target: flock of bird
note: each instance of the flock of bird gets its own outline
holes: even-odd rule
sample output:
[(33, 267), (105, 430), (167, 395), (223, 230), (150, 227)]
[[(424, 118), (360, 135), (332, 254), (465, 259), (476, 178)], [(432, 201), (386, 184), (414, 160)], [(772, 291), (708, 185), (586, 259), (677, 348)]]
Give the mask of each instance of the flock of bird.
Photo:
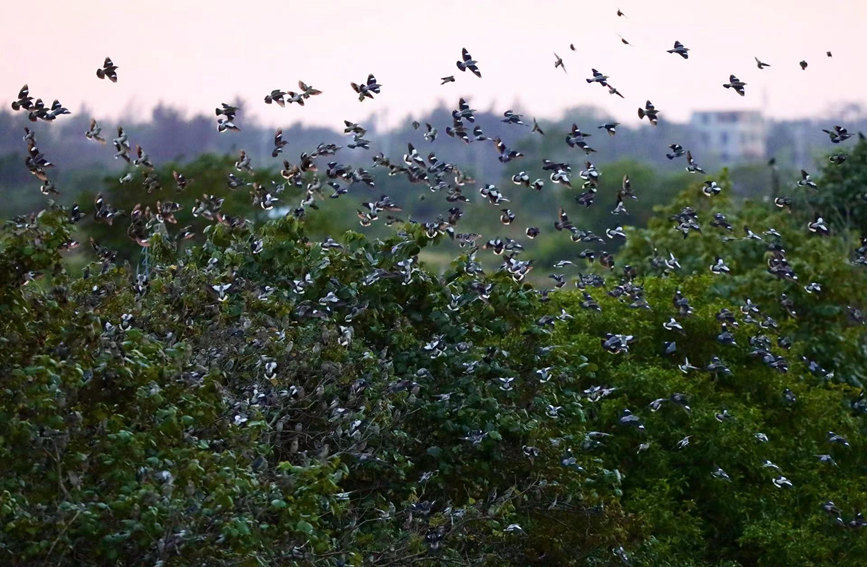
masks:
[[(473, 260), (479, 248), (505, 257), (501, 268), (519, 282), (533, 269), (533, 261), (519, 259), (524, 247), (517, 239), (494, 237), (480, 243), (480, 233), (456, 231), (465, 203), (472, 201), (464, 192), (477, 182), (456, 165), (440, 160), (432, 150), (425, 155), (410, 142), (405, 153), (396, 159), (378, 152), (370, 164), (444, 196), (449, 210), (437, 218), (421, 223), (428, 236), (446, 235), (472, 251), (470, 264), (479, 274), (483, 268)], [(303, 196), (289, 214), (300, 218), (317, 203), (326, 187), (332, 191), (330, 198), (341, 198), (355, 183), (375, 189), (374, 176), (366, 169), (337, 161), (341, 146), (322, 143), (293, 162), (282, 160), (281, 181), (264, 185), (250, 180), (253, 169), (250, 157), (241, 149), (232, 171), (226, 171), (226, 185), (233, 190), (247, 188), (256, 207), (272, 210), (290, 189), (300, 189)], [(582, 152), (583, 167), (546, 159), (541, 163), (541, 178), (522, 170), (510, 178), (515, 185), (530, 191), (544, 191), (549, 182), (578, 192), (574, 199), (587, 208), (596, 202), (601, 171), (586, 158), (596, 152), (577, 123), (565, 136), (567, 146)], [(175, 223), (181, 205), (166, 199), (128, 211), (117, 210), (100, 194), (91, 209), (96, 222), (111, 224), (124, 215), (130, 219), (127, 235), (144, 248), (157, 227)], [(441, 128), (447, 136), (465, 143), (490, 143), (500, 162), (507, 163), (525, 157), (500, 137), (489, 138), (475, 122), (475, 111), (468, 100), (461, 98), (444, 128), (424, 123), (424, 142), (434, 144)], [(119, 179), (123, 185), (141, 176), (148, 194), (162, 190), (147, 152), (140, 146), (133, 147), (123, 126), (110, 141), (115, 156), (133, 167)], [(716, 340), (722, 345), (736, 345), (730, 329), (753, 322), (763, 331), (777, 329), (777, 323), (748, 299), (740, 308), (740, 320), (726, 308), (716, 314), (722, 329)], [(771, 253), (767, 269), (772, 275), (794, 282), (798, 280), (777, 231), (770, 227), (760, 235), (746, 227), (744, 238), (763, 242)], [(575, 243), (598, 244), (627, 237), (621, 225), (611, 226), (602, 236), (581, 228), (560, 208), (552, 224), (555, 231), (565, 231)], [(13, 110), (25, 113), (30, 121), (52, 121), (69, 112), (57, 99), (50, 106), (32, 97), (26, 84), (12, 103)], [(27, 168), (42, 183), (41, 192), (47, 196), (58, 192), (47, 171), (54, 165), (40, 152), (33, 131), (26, 128)], [(361, 204), (357, 214), (361, 226), (370, 226), (383, 216), (387, 225), (402, 220), (393, 215), (401, 210), (387, 194)], [(249, 221), (222, 213), (222, 198), (206, 194), (195, 201), (192, 215), (237, 228)], [(482, 201), (494, 207), (502, 225), (517, 223), (518, 214), (506, 206), (509, 197), (495, 185), (487, 183), (477, 186)], [(264, 97), (264, 104), (303, 105), (323, 92), (299, 80), (297, 91), (274, 89)], [(749, 338), (750, 353), (775, 371), (786, 372), (789, 364), (784, 356), (773, 354), (771, 340), (761, 332)], [(624, 279), (608, 292), (636, 307), (649, 308), (632, 269), (624, 269)], [(578, 273), (575, 283), (583, 292), (582, 308), (600, 310), (590, 291), (605, 284), (602, 276)], [(672, 218), (673, 228), (685, 237), (702, 228), (696, 211), (688, 206)], [(222, 102), (215, 110), (219, 133), (236, 132), (239, 108)], [(349, 84), (361, 103), (382, 93), (383, 86), (371, 72), (363, 82)], [(635, 336), (611, 333), (600, 339), (602, 349), (615, 355), (628, 352)], [(673, 142), (665, 156), (671, 160), (685, 158), (688, 173), (705, 174), (692, 152)], [(695, 366), (687, 359), (677, 367), (684, 373), (702, 370), (717, 376), (731, 372), (716, 355), (704, 365)], [(613, 216), (626, 214), (628, 202), (638, 198), (626, 174), (611, 212)], [(867, 525), (860, 512), (844, 518), (844, 513), (830, 500), (821, 506), (840, 525), (854, 527)], [(347, 149), (370, 148), (364, 126), (345, 120), (344, 134), (351, 137)], [(615, 257), (607, 252), (585, 249), (577, 257), (613, 270)], [(455, 66), (480, 78), (482, 64), (464, 47)], [(671, 403), (690, 413), (686, 395), (677, 393), (650, 402), (651, 412)], [(776, 465), (768, 460), (761, 466), (772, 471), (771, 483), (778, 489), (792, 489), (793, 484)], [(586, 82), (606, 88), (610, 94), (624, 97), (603, 72), (593, 68)], [(654, 257), (651, 264), (667, 273), (680, 269), (679, 260), (670, 253)], [(661, 113), (649, 99), (637, 111), (638, 118), (657, 126)], [(624, 408), (618, 422), (624, 427), (645, 431), (642, 417)], [(118, 82), (118, 68), (108, 56), (96, 73), (98, 78)], [(95, 119), (91, 121), (86, 138), (102, 145), (110, 142)], [(834, 145), (852, 137), (845, 127), (836, 125), (824, 131)], [(517, 128), (530, 128), (522, 115), (507, 109), (501, 122)], [(599, 401), (617, 388), (594, 386), (583, 391), (588, 401)], [(734, 228), (721, 212), (714, 213), (711, 225), (721, 229), (733, 240)], [(688, 299), (678, 292), (672, 300), (680, 318), (692, 314)], [(744, 97), (746, 84), (732, 74), (722, 86)], [(176, 191), (185, 191), (196, 183), (177, 170), (173, 174)], [(819, 189), (809, 173), (804, 171), (792, 185), (809, 190)], [(282, 130), (274, 132), (272, 158), (278, 158), (286, 145)], [(725, 275), (732, 269), (720, 256), (708, 267), (712, 274)], [(804, 229), (825, 236), (831, 231), (820, 216)], [(667, 52), (688, 61), (690, 49), (677, 40)], [(711, 199), (723, 190), (714, 180), (706, 179), (701, 190)], [(847, 439), (828, 431), (827, 446), (849, 447)], [(707, 473), (722, 482), (732, 482), (728, 473), (717, 466)], [(396, 277), (411, 278), (413, 261), (404, 261)], [(571, 317), (566, 311), (537, 322), (543, 326)], [(486, 435), (479, 430), (463, 437), (468, 443), (479, 444)], [(541, 227), (527, 226), (523, 233), (531, 240), (544, 232)], [(858, 250), (856, 261), (867, 266), (867, 241)], [(611, 136), (616, 135), (617, 121), (596, 126)], [(224, 299), (230, 284), (212, 286), (217, 299)], [(86, 215), (76, 203), (71, 210), (71, 219), (77, 222)], [(566, 274), (550, 274), (556, 288), (566, 285)], [(674, 316), (663, 326), (672, 332), (683, 329)], [(540, 381), (550, 380), (553, 368), (548, 367), (537, 370)], [(833, 466), (835, 462), (829, 452), (817, 455), (818, 462)], [(554, 52), (554, 68), (567, 72), (565, 60)], [(437, 338), (424, 347), (433, 354), (443, 349)], [(807, 360), (810, 370), (820, 376), (830, 374), (815, 363)], [(195, 236), (189, 226), (177, 231), (178, 240)], [(102, 259), (112, 254), (92, 240), (93, 247)], [(791, 199), (776, 197), (776, 207), (792, 207)], [(810, 293), (822, 290), (819, 282), (809, 282), (804, 288)], [(533, 118), (530, 133), (547, 135)], [(673, 340), (663, 346), (668, 355), (678, 351)], [(524, 446), (525, 454), (532, 459), (541, 449)], [(733, 418), (723, 409), (716, 416), (720, 423)], [(440, 77), (441, 85), (457, 81), (454, 75)], [(509, 390), (514, 378), (502, 380), (499, 388)], [(791, 346), (782, 336), (775, 343), (784, 350)], [(596, 440), (610, 434), (591, 431), (588, 438)], [(837, 153), (830, 161), (842, 164), (847, 155)], [(781, 394), (788, 402), (797, 403), (789, 389)], [(784, 296), (780, 301), (793, 313), (792, 300)], [(477, 291), (482, 298), (491, 290), (481, 283)], [(676, 445), (683, 450), (691, 442), (688, 435)], [(575, 264), (570, 259), (556, 263), (558, 269)], [(770, 442), (762, 432), (755, 432), (756, 441)], [(760, 70), (771, 66), (757, 57), (756, 64)], [(251, 251), (261, 250), (262, 242), (252, 242)], [(856, 308), (849, 308), (853, 317), (864, 318)], [(560, 409), (551, 405), (549, 414), (556, 417)], [(508, 530), (522, 534), (520, 526), (512, 525)], [(374, 273), (367, 284), (385, 275)], [(612, 551), (619, 556), (626, 553), (620, 547)], [(563, 466), (571, 466), (567, 455)], [(649, 446), (642, 442), (639, 452)]]

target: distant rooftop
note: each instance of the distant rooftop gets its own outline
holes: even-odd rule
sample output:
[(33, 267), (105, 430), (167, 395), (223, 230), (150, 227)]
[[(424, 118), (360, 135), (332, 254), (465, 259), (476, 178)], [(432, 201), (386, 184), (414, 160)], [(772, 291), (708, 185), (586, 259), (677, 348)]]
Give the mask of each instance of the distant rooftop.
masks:
[(699, 125), (711, 123), (736, 123), (751, 122), (749, 123), (763, 122), (764, 118), (761, 110), (703, 110), (701, 111), (694, 111), (691, 116), (690, 123), (694, 125)]

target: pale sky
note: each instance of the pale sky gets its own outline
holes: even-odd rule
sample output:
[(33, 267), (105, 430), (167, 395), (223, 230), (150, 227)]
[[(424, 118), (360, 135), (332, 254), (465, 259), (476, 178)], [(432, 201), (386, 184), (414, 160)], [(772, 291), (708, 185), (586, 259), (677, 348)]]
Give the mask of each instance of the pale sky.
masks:
[[(238, 96), (248, 102), (237, 123), (252, 115), (268, 125), (287, 125), (296, 122), (337, 127), (345, 119), (360, 121), (375, 113), (392, 125), (408, 116), (417, 116), (443, 101), (452, 108), (465, 95), (475, 108), (501, 111), (519, 104), (525, 113), (544, 118), (557, 118), (565, 108), (581, 104), (600, 105), (621, 120), (637, 124), (636, 108), (649, 98), (660, 111), (661, 120), (686, 120), (694, 109), (762, 109), (770, 116), (790, 118), (826, 114), (844, 102), (867, 103), (867, 53), (862, 44), (867, 33), (867, 0), (743, 0), (674, 2), (579, 0), (547, 1), (432, 1), (380, 0), (238, 1), (142, 0), (134, 2), (48, 0), (31, 6), (8, 4), (0, 21), (0, 101), (6, 108), (24, 82), (30, 85), (32, 95), (50, 101), (57, 97), (74, 113), (86, 103), (97, 117), (116, 117), (128, 112), (146, 118), (159, 100), (192, 112), (212, 113), (215, 106)], [(294, 90), (299, 78), (325, 92), (303, 107), (267, 105), (261, 99), (272, 89)], [(383, 86), (381, 95), (360, 104), (348, 83), (361, 81), (372, 72)], [(584, 82), (593, 66), (606, 74), (627, 99), (610, 96), (605, 88)], [(454, 64), (465, 46), (479, 63), (483, 79), (459, 71)], [(117, 85), (98, 79), (94, 72), (107, 55), (119, 66)], [(732, 72), (748, 84), (743, 98), (721, 86)], [(688, 61), (666, 52), (677, 39), (691, 49)], [(554, 51), (564, 58), (568, 74), (553, 67)], [(755, 68), (754, 55), (773, 66), (762, 71)], [(440, 86), (439, 76), (455, 75), (458, 82)], [(810, 64), (805, 72), (797, 64), (802, 58)], [(633, 45), (622, 45), (620, 35)], [(619, 7), (627, 17), (615, 15)]]

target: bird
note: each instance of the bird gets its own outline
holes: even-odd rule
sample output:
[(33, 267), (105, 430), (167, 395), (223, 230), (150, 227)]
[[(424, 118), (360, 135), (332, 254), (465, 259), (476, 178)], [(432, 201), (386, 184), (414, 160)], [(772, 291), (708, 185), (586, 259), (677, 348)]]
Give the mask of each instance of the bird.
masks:
[(723, 84), (723, 87), (727, 89), (731, 88), (741, 96), (745, 96), (745, 92), (744, 87), (747, 84), (737, 78), (733, 73), (729, 78), (729, 82)]
[(642, 118), (647, 117), (648, 121), (653, 125), (657, 125), (658, 119), (658, 112), (655, 108), (651, 101), (647, 100), (644, 108), (639, 107), (638, 112), (639, 119), (644, 119)]
[(847, 129), (839, 125), (834, 125), (831, 130), (825, 129), (821, 130), (828, 135), (831, 142), (836, 144), (846, 140), (850, 138), (851, 136)]
[(509, 124), (524, 125), (524, 122), (520, 119), (524, 116), (516, 113), (509, 109), (504, 112), (502, 122)]
[(666, 157), (670, 160), (680, 157), (684, 155), (684, 148), (680, 144), (674, 143), (669, 145), (669, 148), (673, 151), (670, 153), (666, 153)]
[(186, 177), (182, 173), (173, 170), (172, 174), (176, 184), (178, 192), (185, 190), (188, 185), (194, 181)]
[(710, 265), (710, 271), (715, 274), (721, 274), (725, 273), (727, 274), (731, 272), (731, 269), (726, 265), (724, 261), (721, 257), (717, 256), (714, 264)]
[(731, 482), (731, 477), (720, 467), (715, 468), (710, 474), (715, 478), (729, 482)]
[(17, 99), (12, 102), (11, 106), (14, 111), (25, 110), (31, 109), (33, 105), (33, 97), (29, 95), (29, 88), (26, 83), (18, 92)]
[(466, 48), (462, 48), (462, 59), (456, 62), (457, 67), (463, 72), (469, 70), (478, 77), (481, 78), (481, 73), (477, 65), (477, 61), (474, 60)]
[(672, 54), (676, 54), (680, 55), (683, 59), (688, 59), (688, 54), (689, 48), (685, 47), (680, 41), (674, 41), (673, 49), (667, 50), (667, 53)]
[(218, 131), (222, 132), (232, 131), (237, 132), (241, 129), (234, 124), (233, 120), (220, 118), (218, 121)]
[(270, 104), (274, 103), (281, 107), (285, 107), (285, 98), (286, 92), (279, 89), (273, 89), (269, 94), (264, 97), (264, 101), (266, 104)]
[(441, 85), (444, 85), (448, 83), (455, 82), (456, 79), (455, 79), (454, 75), (450, 75), (448, 76), (442, 77), (440, 78), (441, 82)]
[(554, 53), (555, 60), (554, 65), (555, 70), (558, 67), (562, 68), (565, 74), (567, 72), (566, 71), (564, 63), (562, 58), (555, 52)]
[(374, 75), (371, 72), (364, 83), (358, 84), (351, 82), (350, 84), (352, 88), (358, 95), (358, 99), (363, 102), (365, 98), (374, 99), (373, 94), (379, 94), (382, 85), (378, 83)]
[(705, 173), (705, 171), (697, 164), (692, 155), (691, 151), (687, 151), (687, 163), (686, 170), (690, 173)]
[(616, 127), (620, 124), (617, 122), (607, 122), (596, 127), (600, 129), (604, 129), (610, 136), (614, 136), (616, 133)]
[[(720, 193), (722, 189), (714, 180), (706, 180), (702, 187), (702, 193), (708, 197), (712, 197)], [(725, 217), (720, 214), (719, 218), (715, 215), (714, 222), (717, 222), (716, 226), (720, 226), (729, 230), (731, 230), (731, 225), (726, 224)]]
[(812, 189), (818, 189), (818, 185), (814, 182), (810, 174), (806, 170), (801, 169), (800, 171), (801, 179), (796, 182), (798, 186), (808, 187)]
[(96, 72), (97, 78), (104, 79), (108, 78), (112, 83), (116, 83), (118, 78), (116, 72), (118, 68), (112, 61), (109, 57), (105, 57), (102, 68), (97, 68)]
[(282, 152), (284, 147), (289, 143), (283, 139), (283, 129), (278, 129), (274, 135), (274, 147), (271, 153), (272, 157), (276, 158)]
[(438, 134), (438, 130), (431, 125), (430, 123), (426, 122), (425, 124), (426, 130), (424, 134), (423, 133), (423, 138), (427, 141), (431, 142), (435, 141)]
[(544, 132), (540, 127), (536, 119), (537, 118), (533, 118), (533, 126), (531, 130), (531, 132), (535, 132), (540, 134), (540, 135), (544, 136)]
[(303, 81), (299, 80), (297, 84), (300, 90), (301, 90), (300, 95), (305, 99), (318, 95), (322, 94), (322, 91), (319, 90), (308, 85)]
[(755, 60), (758, 68), (759, 69), (761, 70), (767, 67), (770, 67), (771, 65), (767, 63), (761, 61), (758, 57), (754, 57)]
[(100, 127), (95, 119), (91, 119), (90, 124), (88, 129), (85, 133), (86, 138), (97, 142), (101, 144), (106, 144), (106, 139), (101, 136), (102, 128)]
[(221, 103), (221, 106), (216, 108), (215, 113), (218, 117), (221, 116), (225, 117), (226, 120), (234, 120), (240, 108), (226, 103)]
[(611, 84), (608, 84), (607, 86), (609, 90), (609, 94), (619, 96), (622, 98), (625, 98), (623, 94)]
[(828, 431), (826, 437), (828, 442), (834, 444), (839, 444), (845, 447), (851, 446), (846, 438), (831, 431)]
[(597, 82), (603, 86), (607, 86), (607, 82), (608, 76), (600, 72), (597, 69), (593, 68), (591, 69), (592, 77), (586, 79), (586, 82), (589, 83)]
[(624, 409), (621, 413), (619, 420), (620, 424), (628, 427), (632, 427), (640, 431), (645, 431), (645, 427), (638, 416), (636, 416), (628, 409)]
[(806, 70), (808, 64), (805, 60), (801, 60), (799, 63), (799, 67), (800, 66), (802, 70)]

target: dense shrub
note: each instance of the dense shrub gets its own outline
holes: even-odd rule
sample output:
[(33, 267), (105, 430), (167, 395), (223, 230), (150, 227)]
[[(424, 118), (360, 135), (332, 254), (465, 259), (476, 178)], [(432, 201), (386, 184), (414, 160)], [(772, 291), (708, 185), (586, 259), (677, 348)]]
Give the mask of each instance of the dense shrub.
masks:
[[(348, 232), (338, 241), (310, 241), (301, 222), (291, 217), (234, 229), (218, 223), (206, 227), (204, 244), (185, 247), (157, 233), (139, 264), (116, 264), (107, 250), (80, 275), (67, 269), (60, 254), (72, 234), (67, 211), (56, 206), (4, 226), (0, 235), (0, 556), (10, 565), (411, 565), (615, 565), (729, 565), (854, 564), (867, 550), (855, 513), (866, 506), (864, 426), (867, 405), (859, 395), (866, 361), (863, 319), (864, 269), (849, 262), (852, 238), (810, 236), (800, 223), (756, 204), (728, 211), (732, 224), (777, 229), (800, 280), (781, 280), (766, 273), (766, 245), (753, 240), (721, 241), (693, 189), (631, 240), (613, 272), (579, 277), (581, 289), (543, 294), (503, 272), (481, 273), (473, 251), (457, 258), (443, 274), (419, 264), (420, 251), (438, 240), (411, 223), (383, 241)], [(689, 203), (699, 211), (703, 232), (682, 238), (667, 216)], [(679, 255), (683, 270), (653, 270), (653, 249)], [(611, 355), (602, 344), (608, 332), (635, 337), (621, 353)], [(731, 309), (734, 344), (721, 344), (718, 313)], [(707, 268), (720, 255), (730, 263), (732, 275), (711, 275)], [(689, 313), (671, 302), (679, 290), (692, 307)], [(705, 370), (715, 355), (731, 373)], [(621, 419), (628, 408), (643, 427), (625, 426)], [(794, 300), (795, 317), (779, 301), (781, 292)], [(673, 316), (683, 325), (682, 333), (662, 327)], [(778, 489), (771, 481), (782, 474), (794, 485)], [(808, 294), (802, 286), (820, 281), (824, 291)], [(678, 369), (685, 356), (698, 368), (685, 373)], [(846, 438), (848, 445), (828, 442), (828, 431)], [(840, 510), (829, 515), (821, 506), (829, 500)], [(675, 354), (664, 354), (666, 341), (676, 341)], [(834, 463), (820, 463), (816, 454), (829, 454)], [(749, 297), (762, 312), (743, 306)]]

